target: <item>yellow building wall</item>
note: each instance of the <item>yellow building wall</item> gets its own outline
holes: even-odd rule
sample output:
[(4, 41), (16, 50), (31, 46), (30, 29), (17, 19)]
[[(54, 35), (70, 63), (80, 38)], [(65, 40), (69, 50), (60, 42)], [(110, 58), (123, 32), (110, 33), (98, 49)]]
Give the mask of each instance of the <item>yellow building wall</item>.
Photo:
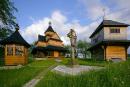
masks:
[(122, 60), (126, 60), (126, 54), (125, 47), (123, 46), (107, 46), (106, 51), (106, 58), (107, 60), (111, 60), (111, 58), (121, 58)]
[(59, 52), (58, 51), (54, 51), (54, 57), (59, 57)]
[(46, 46), (47, 44), (47, 43), (42, 41), (38, 41), (36, 45), (37, 46)]
[[(13, 55), (11, 56), (7, 56), (7, 46), (5, 46), (5, 65), (16, 65), (23, 64), (23, 65), (28, 63), (28, 51), (26, 47), (24, 47), (24, 52), (22, 56), (16, 56), (15, 53), (15, 48), (13, 48), (14, 52), (13, 50)], [(15, 46), (14, 44), (13, 46)]]
[(52, 38), (59, 39), (60, 39), (57, 33), (55, 33), (52, 37)]
[(6, 56), (5, 59), (5, 65), (13, 65), (26, 64), (27, 62), (26, 58), (23, 56)]
[(61, 41), (49, 40), (47, 44), (49, 45), (58, 46), (63, 46), (63, 43)]
[(52, 32), (47, 32), (46, 31), (45, 36), (50, 36), (51, 37), (56, 33)]

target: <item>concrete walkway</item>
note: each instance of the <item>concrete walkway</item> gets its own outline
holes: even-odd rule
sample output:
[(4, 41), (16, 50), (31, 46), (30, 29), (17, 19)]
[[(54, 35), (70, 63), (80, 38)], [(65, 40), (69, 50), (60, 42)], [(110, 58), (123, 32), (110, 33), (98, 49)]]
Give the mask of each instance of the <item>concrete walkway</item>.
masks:
[(84, 73), (82, 72), (87, 72), (93, 70), (97, 70), (104, 69), (104, 67), (94, 66), (89, 66), (81, 65), (77, 65), (74, 67), (68, 67), (64, 65), (59, 65), (53, 69), (51, 70), (58, 73), (59, 73), (63, 75), (65, 74), (74, 75), (78, 75)]
[(19, 69), (25, 66), (21, 65), (18, 65), (16, 66), (2, 66), (1, 65), (0, 70), (4, 70), (13, 69)]
[(22, 86), (25, 87), (35, 87), (38, 82), (42, 79), (43, 79), (45, 75), (46, 75), (48, 71), (52, 70), (53, 68), (57, 66), (57, 63), (54, 64), (48, 68), (42, 71), (35, 77), (27, 83)]

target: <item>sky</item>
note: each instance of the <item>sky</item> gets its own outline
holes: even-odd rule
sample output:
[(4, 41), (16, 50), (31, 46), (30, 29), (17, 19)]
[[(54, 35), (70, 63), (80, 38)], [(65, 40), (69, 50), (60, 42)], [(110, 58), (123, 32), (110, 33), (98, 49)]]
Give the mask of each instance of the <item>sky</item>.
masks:
[[(67, 37), (67, 33), (69, 32), (71, 28), (75, 30), (77, 34), (78, 40), (80, 39), (88, 41), (90, 41), (89, 37), (91, 34), (101, 22), (103, 19), (104, 13), (105, 15), (104, 19), (113, 20), (130, 24), (130, 0), (11, 0), (13, 1), (15, 6), (18, 10), (15, 14), (17, 18), (17, 22), (19, 23), (20, 28), (20, 32), (27, 42), (32, 43), (38, 39), (38, 34), (44, 35), (44, 31), (48, 28), (48, 22), (51, 21), (53, 29), (57, 32), (65, 44), (69, 44), (69, 38)], [(130, 39), (130, 27), (128, 30), (128, 39)]]

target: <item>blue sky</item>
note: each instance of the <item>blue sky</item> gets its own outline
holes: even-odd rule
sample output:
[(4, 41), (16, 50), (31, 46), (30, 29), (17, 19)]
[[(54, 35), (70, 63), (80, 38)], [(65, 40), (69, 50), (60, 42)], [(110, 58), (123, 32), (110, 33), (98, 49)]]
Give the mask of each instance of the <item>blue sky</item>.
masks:
[(86, 17), (84, 20), (85, 15), (83, 14), (82, 14), (84, 10), (83, 10), (81, 5), (80, 7), (79, 1), (75, 0), (13, 0), (15, 5), (18, 9), (18, 13), (16, 13), (17, 19), (17, 20), (23, 28), (31, 24), (32, 24), (32, 22), (31, 18), (36, 19), (34, 20), (39, 20), (44, 17), (48, 17), (51, 16), (52, 12), (56, 10), (59, 10), (65, 15), (69, 18), (68, 22), (75, 19), (80, 20), (81, 24), (85, 24), (86, 21), (86, 25), (88, 21), (89, 22)]
[[(109, 19), (126, 23), (129, 23), (130, 25), (130, 4), (130, 0), (118, 0), (118, 3), (117, 0), (11, 0), (13, 1), (15, 6), (18, 10), (18, 12), (14, 14), (17, 16), (17, 20), (20, 26), (20, 31), (23, 37), (30, 43), (31, 43), (37, 40), (38, 33), (44, 35), (44, 31), (46, 30), (48, 26), (48, 22), (50, 21), (52, 22), (52, 26), (56, 32), (60, 35), (61, 39), (63, 40), (65, 44), (68, 44), (69, 40), (66, 36), (66, 35), (69, 31), (70, 28), (74, 28), (76, 30), (78, 37), (78, 39), (83, 39), (89, 41), (91, 40), (88, 38), (90, 35), (96, 28), (102, 20), (103, 14), (104, 14), (103, 9), (105, 9), (105, 15), (106, 13), (105, 19)], [(129, 28), (128, 34), (130, 37), (130, 30)]]

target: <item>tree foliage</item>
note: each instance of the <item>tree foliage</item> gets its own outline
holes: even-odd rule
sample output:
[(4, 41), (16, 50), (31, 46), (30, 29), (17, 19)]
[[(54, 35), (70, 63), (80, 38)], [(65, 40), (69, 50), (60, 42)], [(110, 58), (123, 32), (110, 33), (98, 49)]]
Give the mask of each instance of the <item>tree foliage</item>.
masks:
[(77, 52), (82, 54), (84, 58), (90, 57), (90, 52), (89, 52), (86, 50), (90, 47), (90, 43), (84, 40), (79, 40), (77, 43)]
[(11, 34), (12, 34), (13, 31), (7, 28), (4, 28), (0, 29), (0, 40), (4, 39)]
[(13, 15), (16, 10), (17, 12), (17, 10), (14, 6), (13, 2), (12, 2), (9, 0), (0, 0), (0, 22), (1, 22), (5, 25), (6, 25), (10, 27), (15, 26), (16, 22), (15, 21), (16, 17)]
[(71, 57), (71, 46), (69, 45), (65, 45), (64, 47), (66, 50), (66, 57)]
[[(0, 40), (4, 39), (5, 38), (11, 34), (12, 32), (13, 26), (14, 28), (16, 24), (15, 20), (17, 18), (13, 15), (15, 10), (16, 11), (18, 10), (14, 7), (13, 2), (12, 2), (9, 0), (0, 0)], [(0, 57), (3, 57), (4, 53), (3, 49), (5, 48), (0, 47)]]
[[(76, 48), (77, 48), (77, 50), (76, 53), (78, 53), (76, 54), (76, 57), (78, 57), (78, 54), (82, 54), (83, 55), (83, 58), (86, 58), (89, 57), (90, 58), (90, 52), (86, 50), (91, 46), (90, 43), (84, 40), (79, 40), (79, 41), (77, 41), (77, 47)], [(64, 47), (65, 47), (65, 49), (67, 49), (67, 52), (65, 53), (70, 56), (71, 55), (71, 46), (70, 45), (65, 45)], [(69, 54), (70, 54), (70, 55)]]

